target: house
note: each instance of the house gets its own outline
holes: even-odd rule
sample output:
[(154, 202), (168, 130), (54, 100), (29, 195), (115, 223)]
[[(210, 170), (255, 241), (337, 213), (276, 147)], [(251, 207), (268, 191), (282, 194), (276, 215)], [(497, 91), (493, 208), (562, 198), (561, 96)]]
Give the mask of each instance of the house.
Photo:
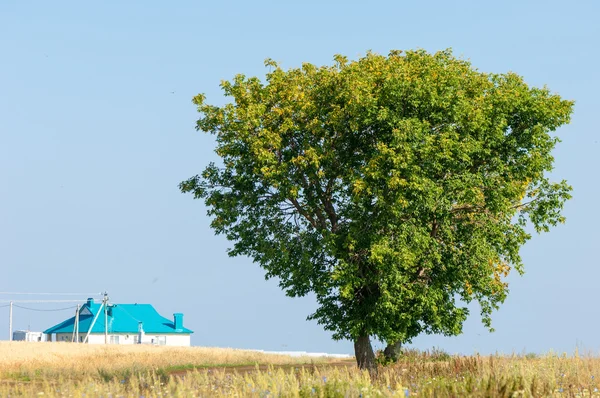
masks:
[(13, 332), (12, 341), (19, 341), (38, 342), (45, 341), (45, 335), (41, 332), (32, 331), (28, 330), (18, 330)]
[(163, 317), (149, 304), (109, 304), (105, 306), (103, 302), (97, 303), (90, 297), (86, 303), (82, 305), (76, 315), (44, 331), (47, 341), (53, 341), (52, 336), (55, 336), (54, 341), (76, 342), (95, 344), (147, 344), (177, 346), (190, 346), (190, 336), (193, 331), (183, 326), (183, 314), (175, 312), (173, 321)]

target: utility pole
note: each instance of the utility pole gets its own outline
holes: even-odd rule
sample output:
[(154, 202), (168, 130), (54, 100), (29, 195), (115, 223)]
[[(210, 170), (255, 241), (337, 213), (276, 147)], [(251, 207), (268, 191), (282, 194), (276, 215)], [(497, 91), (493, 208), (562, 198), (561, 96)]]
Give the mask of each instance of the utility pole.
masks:
[(72, 337), (72, 342), (78, 342), (79, 337), (77, 336), (79, 335), (78, 330), (78, 322), (80, 306), (79, 303), (76, 308), (76, 311), (74, 321), (74, 327)]
[(13, 308), (13, 301), (10, 301), (9, 314), (9, 341), (11, 341), (13, 340), (12, 331), (13, 326), (12, 326)]
[(108, 301), (108, 296), (106, 291), (104, 294), (103, 304), (104, 302), (104, 313), (105, 333), (105, 344), (108, 344), (108, 315), (107, 311)]
[(75, 333), (76, 343), (79, 343), (79, 320), (80, 304), (77, 304), (77, 306), (75, 318)]

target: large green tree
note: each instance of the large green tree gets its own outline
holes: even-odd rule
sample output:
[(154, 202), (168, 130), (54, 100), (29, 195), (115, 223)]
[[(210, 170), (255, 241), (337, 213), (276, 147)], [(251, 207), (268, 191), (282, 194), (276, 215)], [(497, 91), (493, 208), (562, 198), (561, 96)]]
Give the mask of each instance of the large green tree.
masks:
[(559, 139), (549, 133), (569, 121), (573, 104), (544, 88), (531, 88), (517, 74), (484, 74), (447, 51), (430, 54), (424, 51), (392, 52), (387, 56), (370, 53), (355, 62), (336, 55), (334, 65), (319, 67), (305, 62), (301, 68), (285, 70), (269, 59), (266, 64), (270, 71), (264, 80), (240, 75), (220, 85), (232, 102), (222, 106), (208, 105), (203, 94), (193, 98), (201, 115), (196, 129), (216, 135), (216, 152), (223, 162), (208, 165), (201, 174), (181, 183), (180, 189), (205, 200), (215, 233), (225, 235), (232, 243), (230, 256), (248, 256), (266, 270), (266, 277), (276, 277), (289, 296), (315, 295), (319, 307), (308, 317), (319, 322), (338, 339), (352, 339), (359, 367), (371, 369), (374, 365), (371, 337), (393, 344), (408, 342), (420, 333), (459, 334), (468, 314), (467, 303), (476, 300), (480, 306), (483, 323), (490, 327), (490, 314), (507, 297), (506, 277), (511, 269), (523, 272), (519, 248), (529, 239), (528, 222), (540, 233), (563, 221), (561, 211), (571, 189), (566, 182), (550, 182), (546, 175), (553, 167), (552, 150)]

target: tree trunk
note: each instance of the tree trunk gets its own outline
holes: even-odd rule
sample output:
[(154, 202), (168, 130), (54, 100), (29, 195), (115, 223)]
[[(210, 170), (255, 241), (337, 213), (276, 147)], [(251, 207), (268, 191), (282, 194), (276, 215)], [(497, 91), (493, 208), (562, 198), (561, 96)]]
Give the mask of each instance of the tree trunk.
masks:
[(368, 335), (362, 335), (355, 339), (354, 343), (355, 355), (358, 367), (362, 370), (368, 370), (372, 374), (376, 373), (376, 369), (375, 356), (371, 344), (370, 339)]
[(397, 362), (400, 357), (401, 353), (401, 342), (397, 342), (388, 344), (384, 350), (384, 354), (386, 361)]

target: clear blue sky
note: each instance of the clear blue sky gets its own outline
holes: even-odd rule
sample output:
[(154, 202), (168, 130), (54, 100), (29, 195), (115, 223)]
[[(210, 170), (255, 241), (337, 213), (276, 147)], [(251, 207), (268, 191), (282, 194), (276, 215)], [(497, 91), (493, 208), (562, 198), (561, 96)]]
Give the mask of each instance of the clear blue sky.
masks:
[[(574, 186), (573, 198), (566, 207), (567, 224), (535, 238), (522, 249), (527, 274), (512, 278), (509, 298), (494, 318), (495, 333), (486, 333), (474, 309), (461, 337), (422, 336), (412, 344), (419, 348), (439, 347), (454, 353), (574, 351), (575, 346), (596, 352), (600, 351), (599, 266), (598, 254), (600, 217), (598, 212), (600, 153), (597, 116), (600, 109), (599, 47), (600, 43), (599, 1), (437, 1), (421, 2), (305, 1), (301, 2), (261, 1), (105, 1), (99, 2), (2, 0), (0, 10), (0, 291), (35, 292), (109, 292), (112, 301), (153, 303), (162, 314), (185, 313), (185, 325), (194, 330), (193, 345), (352, 353), (351, 342), (335, 342), (315, 323), (304, 320), (316, 307), (312, 298), (292, 299), (285, 297), (274, 281), (265, 281), (262, 270), (248, 258), (227, 258), (225, 238), (214, 236), (202, 203), (178, 192), (177, 183), (197, 173), (214, 157), (212, 137), (194, 131), (196, 112), (190, 98), (203, 91), (211, 103), (224, 103), (218, 82), (237, 73), (264, 76), (263, 60), (269, 57), (290, 68), (305, 62), (328, 65), (337, 52), (356, 59), (368, 50), (386, 54), (389, 50), (423, 48), (432, 52), (450, 47), (485, 72), (516, 71), (535, 87), (546, 84), (565, 98), (577, 100), (572, 123), (557, 132), (563, 141), (556, 150), (555, 180), (565, 178)], [(72, 312), (37, 312), (15, 309), (14, 327), (41, 330), (69, 316)], [(0, 340), (8, 337), (8, 310), (0, 307)], [(65, 304), (29, 305), (37, 309), (62, 308)]]

